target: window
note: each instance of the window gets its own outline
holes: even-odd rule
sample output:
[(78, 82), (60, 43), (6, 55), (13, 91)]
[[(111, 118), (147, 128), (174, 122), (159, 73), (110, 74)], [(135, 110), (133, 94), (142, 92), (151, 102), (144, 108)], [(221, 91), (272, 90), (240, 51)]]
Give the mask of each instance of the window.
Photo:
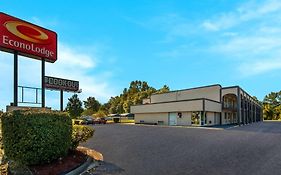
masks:
[(182, 113), (180, 111), (178, 114), (179, 119), (180, 118), (182, 118)]

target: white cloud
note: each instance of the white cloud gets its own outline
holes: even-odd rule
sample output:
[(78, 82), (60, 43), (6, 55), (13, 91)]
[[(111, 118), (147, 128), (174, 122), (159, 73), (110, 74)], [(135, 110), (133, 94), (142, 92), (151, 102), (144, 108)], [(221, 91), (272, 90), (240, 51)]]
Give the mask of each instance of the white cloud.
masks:
[[(217, 38), (209, 48), (212, 53), (219, 54), (224, 58), (232, 59), (233, 64), (237, 72), (245, 77), (249, 77), (271, 72), (281, 69), (281, 26), (279, 22), (281, 18), (281, 1), (272, 0), (268, 0), (258, 4), (255, 0), (242, 5), (234, 10), (226, 13), (222, 13), (204, 21), (202, 23), (203, 28), (208, 31), (216, 31), (222, 33), (221, 37)], [(226, 34), (231, 32), (231, 35)]]
[(96, 64), (97, 59), (95, 55), (94, 55), (95, 53), (91, 54), (93, 55), (84, 54), (83, 51), (79, 51), (81, 52), (74, 50), (74, 49), (64, 45), (65, 44), (60, 43), (58, 49), (58, 54), (59, 62), (63, 62), (64, 65), (70, 67), (72, 67), (76, 69), (81, 68), (93, 68), (95, 67), (97, 63)]
[(238, 68), (242, 76), (246, 77), (263, 74), (263, 73), (267, 73), (267, 72), (281, 69), (281, 58), (279, 59), (268, 59), (260, 60), (253, 62), (249, 62), (241, 64)]
[(212, 31), (216, 31), (219, 30), (219, 26), (216, 24), (209, 21), (204, 21), (202, 25), (205, 29)]
[(206, 20), (201, 24), (204, 29), (211, 31), (220, 31), (220, 30), (232, 27), (239, 23), (239, 21), (236, 16), (236, 15), (232, 13), (227, 13), (229, 14), (223, 14), (219, 17), (214, 20)]
[(83, 52), (76, 51), (75, 49), (64, 44), (60, 44), (58, 57), (58, 61), (53, 64), (46, 64), (46, 75), (50, 75), (52, 76), (65, 78), (69, 79), (78, 80), (83, 93), (79, 95), (84, 99), (89, 96), (94, 96), (101, 101), (104, 102), (112, 96), (114, 95), (114, 90), (110, 84), (109, 80), (113, 74), (107, 70), (97, 73), (92, 73), (98, 65), (98, 60), (102, 59), (97, 57), (96, 53), (88, 54), (83, 54)]
[[(113, 86), (110, 85), (110, 80), (114, 74), (113, 72), (104, 70), (105, 71), (94, 71), (99, 66), (98, 61), (104, 59), (97, 56), (96, 52), (88, 53), (84, 53), (82, 52), (74, 46), (69, 46), (65, 44), (59, 43), (58, 60), (54, 63), (46, 63), (46, 75), (76, 80), (80, 81), (80, 87), (83, 93), (79, 94), (81, 100), (85, 100), (89, 96), (94, 96), (102, 102), (106, 102), (110, 97), (115, 95), (116, 93)], [(12, 95), (13, 93), (13, 55), (0, 52), (0, 68), (1, 72), (0, 77), (2, 83), (0, 85), (0, 109), (4, 109), (6, 105), (10, 103), (13, 99)], [(19, 85), (29, 86), (36, 87), (41, 87), (41, 62), (33, 59), (23, 57), (19, 57)], [(59, 103), (53, 104), (49, 102), (55, 102), (60, 97), (51, 95), (46, 97), (46, 104), (54, 108), (58, 108)], [(65, 93), (65, 98), (69, 97), (73, 93)], [(48, 92), (49, 94), (53, 94), (55, 92)], [(98, 50), (98, 48), (95, 48), (91, 50)]]
[(233, 56), (238, 56), (242, 58), (243, 59), (250, 59), (249, 56), (254, 56), (262, 54), (271, 54), (276, 52), (276, 49), (280, 49), (281, 47), (281, 38), (272, 37), (268, 37), (255, 35), (256, 36), (252, 36), (234, 37), (226, 41), (215, 45), (211, 47), (211, 50), (221, 53)]
[(281, 7), (281, 1), (273, 0), (267, 0), (262, 3), (258, 3), (250, 2), (243, 4), (240, 6), (235, 10), (230, 12), (222, 13), (219, 15), (210, 19), (208, 19), (202, 22), (201, 26), (207, 30), (210, 31), (218, 31), (231, 28), (245, 22), (263, 17), (265, 17), (272, 14), (273, 13), (280, 13)]
[(218, 53), (222, 55), (223, 58), (227, 58), (231, 59), (236, 62), (237, 67), (237, 71), (245, 77), (255, 76), (266, 73), (276, 70), (281, 69), (281, 38), (280, 40), (281, 33), (270, 36), (268, 36), (261, 32), (256, 33), (258, 34), (249, 34), (249, 36), (237, 37), (233, 37), (223, 41), (210, 47), (210, 51), (214, 53)]

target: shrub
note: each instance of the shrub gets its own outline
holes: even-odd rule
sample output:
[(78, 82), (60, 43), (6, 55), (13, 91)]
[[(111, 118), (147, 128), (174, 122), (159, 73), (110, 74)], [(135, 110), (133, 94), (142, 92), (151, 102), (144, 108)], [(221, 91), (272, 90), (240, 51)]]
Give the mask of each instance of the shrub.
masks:
[(76, 149), (79, 144), (79, 143), (84, 142), (85, 142), (90, 138), (92, 137), (94, 133), (94, 129), (88, 126), (80, 125), (73, 125), (72, 134), (72, 141), (71, 139), (72, 143), (71, 148), (72, 150)]
[(30, 111), (15, 111), (8, 113), (4, 113), (2, 119), (2, 123), (3, 141), (5, 154), (9, 160), (14, 160), (18, 162), (26, 165), (30, 165), (47, 163), (58, 158), (66, 155), (71, 145), (72, 124), (69, 116), (65, 113), (54, 112), (38, 111)]

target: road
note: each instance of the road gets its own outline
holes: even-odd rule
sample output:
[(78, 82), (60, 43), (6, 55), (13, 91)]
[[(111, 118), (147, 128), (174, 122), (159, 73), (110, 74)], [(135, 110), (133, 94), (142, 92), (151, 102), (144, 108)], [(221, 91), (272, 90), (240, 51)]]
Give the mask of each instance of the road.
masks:
[(94, 126), (95, 130), (95, 136), (83, 145), (103, 153), (105, 162), (97, 169), (96, 174), (117, 174), (140, 175), (173, 175), (190, 174), (199, 175), (203, 174), (214, 175), (281, 175), (281, 122), (263, 122), (239, 127), (224, 129), (193, 128), (173, 127), (151, 126), (127, 125), (115, 124)]

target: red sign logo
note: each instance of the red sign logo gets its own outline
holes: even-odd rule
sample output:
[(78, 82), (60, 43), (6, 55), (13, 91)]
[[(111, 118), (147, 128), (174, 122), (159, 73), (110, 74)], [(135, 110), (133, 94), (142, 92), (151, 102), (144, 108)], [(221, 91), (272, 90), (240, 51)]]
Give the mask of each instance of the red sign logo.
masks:
[(4, 24), (8, 31), (17, 36), (27, 41), (40, 44), (48, 44), (51, 42), (49, 41), (48, 40), (48, 35), (42, 31), (38, 28), (29, 24), (21, 22), (15, 21), (9, 21)]
[(42, 59), (43, 58), (47, 61), (51, 62), (55, 62), (57, 59), (57, 36), (55, 32), (51, 31), (24, 21), (11, 16), (7, 15), (3, 13), (0, 13), (0, 46), (1, 50), (10, 52), (17, 51), (21, 54), (27, 56), (38, 59)]

